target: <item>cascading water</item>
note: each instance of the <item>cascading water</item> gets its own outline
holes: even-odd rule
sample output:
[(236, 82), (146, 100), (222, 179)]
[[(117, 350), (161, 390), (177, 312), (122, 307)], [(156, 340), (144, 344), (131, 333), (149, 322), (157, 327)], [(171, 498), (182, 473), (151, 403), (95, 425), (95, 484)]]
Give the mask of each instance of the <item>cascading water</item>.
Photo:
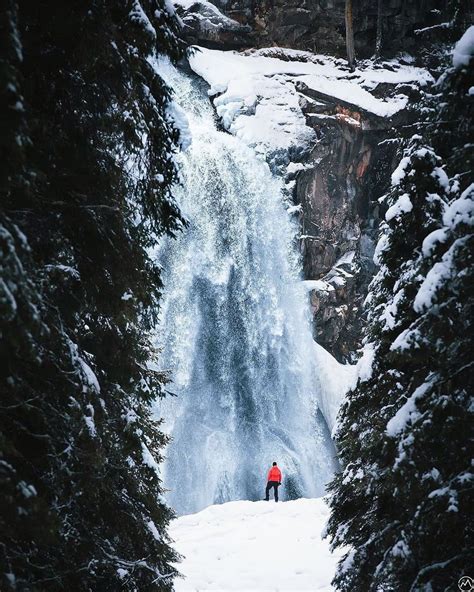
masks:
[(179, 156), (182, 173), (182, 186), (176, 188), (175, 196), (190, 225), (177, 239), (166, 239), (157, 253), (163, 268), (165, 295), (162, 305), (159, 345), (162, 349), (161, 365), (172, 372), (174, 397), (157, 404), (156, 414), (165, 418), (165, 427), (173, 438), (167, 450), (164, 478), (170, 504), (180, 514), (198, 511), (208, 505), (238, 499), (262, 499), (268, 466), (276, 459), (284, 474), (283, 497), (319, 496), (334, 469), (333, 450), (328, 431), (317, 406), (317, 378), (306, 296), (300, 285), (298, 253), (293, 242), (297, 228), (285, 208), (281, 181), (272, 174), (267, 164), (238, 139), (217, 129), (212, 108), (200, 82), (174, 69), (170, 64), (160, 63), (160, 73), (174, 90), (176, 100), (186, 112), (192, 137), (192, 145)]

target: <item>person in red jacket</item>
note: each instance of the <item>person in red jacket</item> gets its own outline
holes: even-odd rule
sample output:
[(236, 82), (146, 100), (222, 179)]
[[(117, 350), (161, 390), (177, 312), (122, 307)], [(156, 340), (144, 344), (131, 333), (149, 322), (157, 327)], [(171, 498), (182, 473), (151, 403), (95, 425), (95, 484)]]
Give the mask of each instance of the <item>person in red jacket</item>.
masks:
[(281, 484), (282, 478), (282, 474), (275, 461), (272, 466), (268, 473), (266, 490), (266, 494), (265, 501), (269, 501), (269, 494), (272, 487), (274, 488), (274, 494), (275, 502), (278, 502), (278, 488)]

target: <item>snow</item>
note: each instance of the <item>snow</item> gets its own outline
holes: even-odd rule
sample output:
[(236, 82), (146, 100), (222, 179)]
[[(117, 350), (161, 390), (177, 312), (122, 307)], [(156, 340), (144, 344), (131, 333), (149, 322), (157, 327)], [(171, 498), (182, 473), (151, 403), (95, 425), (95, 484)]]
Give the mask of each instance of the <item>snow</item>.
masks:
[[(416, 35), (430, 31), (436, 30), (439, 29), (447, 29), (451, 28), (452, 24), (448, 21), (425, 27), (419, 29), (415, 29), (414, 32)], [(430, 12), (434, 13), (435, 11), (433, 10)], [(437, 12), (439, 13), (439, 11), (436, 11)]]
[(314, 350), (318, 366), (318, 378), (321, 383), (319, 402), (320, 408), (327, 423), (330, 430), (333, 431), (336, 423), (336, 419), (343, 397), (349, 390), (355, 386), (357, 369), (356, 365), (344, 364), (339, 363), (335, 358), (320, 345), (314, 342)]
[[(336, 80), (324, 77), (319, 75), (306, 76), (301, 79), (308, 87), (312, 88), (338, 99), (349, 102), (363, 109), (381, 117), (390, 117), (405, 107), (408, 101), (408, 97), (404, 95), (399, 95), (395, 98), (388, 100), (384, 100), (377, 98), (359, 84), (354, 84), (353, 80)], [(357, 124), (359, 122), (352, 120)], [(359, 83), (363, 83), (362, 79)]]
[(355, 551), (354, 549), (350, 549), (341, 565), (339, 573), (343, 574), (351, 570), (354, 562), (355, 556)]
[(33, 484), (28, 484), (24, 481), (22, 480), (18, 483), (17, 487), (21, 492), (26, 499), (37, 496), (37, 491)]
[(310, 169), (313, 165), (311, 163), (307, 164), (291, 162), (288, 166), (286, 170), (287, 174), (294, 174), (301, 171)]
[(192, 137), (187, 116), (185, 111), (179, 105), (175, 100), (169, 101), (166, 111), (167, 117), (173, 121), (174, 126), (179, 132), (179, 147), (184, 151), (188, 149), (192, 141)]
[(148, 520), (147, 523), (148, 528), (152, 534), (155, 539), (155, 540), (160, 541), (162, 540), (161, 536), (155, 524), (152, 520)]
[(158, 464), (148, 448), (142, 440), (141, 444), (142, 448), (142, 457), (143, 463), (150, 468), (160, 477), (160, 468)]
[(456, 490), (449, 487), (443, 487), (435, 490), (431, 492), (428, 496), (431, 499), (437, 497), (448, 497), (449, 495), (448, 506), (447, 511), (455, 512), (459, 512), (458, 505), (458, 495)]
[(303, 280), (301, 283), (304, 289), (308, 292), (310, 292), (314, 290), (320, 292), (329, 292), (334, 291), (334, 287), (327, 282), (323, 280)]
[(11, 586), (12, 590), (16, 588), (16, 578), (15, 574), (10, 572), (6, 572), (5, 575), (6, 578)]
[(416, 409), (416, 399), (413, 394), (389, 421), (386, 428), (386, 432), (389, 436), (394, 437), (400, 432), (401, 432), (410, 419), (416, 417), (418, 413)]
[(441, 186), (442, 187), (447, 191), (449, 191), (449, 178), (446, 172), (440, 167), (435, 167), (431, 175), (431, 176), (435, 178)]
[(190, 58), (191, 67), (210, 84), (210, 95), (222, 93), (213, 100), (216, 110), (226, 129), (254, 148), (261, 147), (261, 152), (281, 149), (285, 150), (302, 145), (308, 145), (315, 139), (314, 132), (306, 126), (306, 120), (299, 106), (299, 97), (295, 90), (293, 83), (279, 73), (277, 67), (273, 71), (265, 67), (265, 61), (273, 58), (253, 58), (232, 52), (225, 52), (201, 49)]
[(228, 17), (219, 10), (217, 6), (206, 0), (174, 0), (174, 6), (180, 7), (186, 11), (190, 11), (190, 14), (184, 14), (183, 19), (184, 24), (187, 25), (188, 20), (197, 19), (201, 21), (200, 26), (204, 29), (210, 30), (214, 29), (223, 30), (237, 30), (245, 27), (237, 21)]
[[(353, 274), (344, 269), (343, 266), (349, 267), (350, 271), (355, 271), (355, 251), (351, 250), (338, 259), (331, 269), (322, 279), (314, 280), (305, 280), (301, 282), (305, 290), (308, 292), (314, 291), (320, 294), (332, 292), (335, 290), (335, 286), (344, 286), (346, 283), (346, 278), (352, 278)], [(312, 238), (310, 235), (301, 235), (299, 239)]]
[(117, 571), (117, 573), (120, 579), (124, 579), (129, 573), (129, 571), (123, 568), (118, 568)]
[(469, 239), (469, 235), (455, 241), (439, 262), (435, 263), (426, 276), (418, 291), (414, 301), (413, 307), (416, 312), (422, 312), (432, 307), (436, 300), (438, 291), (444, 282), (453, 277), (457, 273), (454, 265), (454, 261), (457, 255), (456, 251), (462, 248)]
[(17, 313), (18, 307), (17, 303), (11, 291), (4, 280), (0, 277), (0, 305), (5, 316), (8, 314), (7, 320), (13, 319)]
[(472, 183), (464, 190), (460, 197), (452, 202), (446, 209), (443, 216), (443, 222), (447, 227), (455, 228), (460, 224), (464, 224), (468, 226), (474, 226), (474, 183)]
[(359, 480), (363, 479), (364, 475), (364, 473), (361, 468), (358, 468), (356, 472), (352, 469), (346, 467), (345, 471), (344, 472), (344, 477), (342, 481), (342, 483), (346, 485), (350, 483), (355, 480)]
[(277, 591), (299, 592), (308, 591), (328, 592), (334, 590), (330, 583), (334, 575), (337, 562), (343, 551), (331, 553), (328, 542), (320, 538), (329, 514), (329, 509), (322, 498), (278, 502), (264, 502), (237, 501), (209, 507), (199, 513), (180, 517), (171, 523), (169, 531), (175, 542), (174, 547), (185, 559), (177, 567), (186, 578), (175, 580), (175, 592), (206, 591), (272, 592)]
[(392, 186), (398, 186), (406, 175), (406, 169), (410, 162), (410, 157), (406, 156), (401, 159), (396, 169), (392, 174), (391, 178), (391, 182)]
[(334, 268), (338, 268), (340, 266), (344, 264), (352, 264), (354, 260), (356, 253), (355, 249), (350, 251), (346, 252), (343, 256), (338, 259), (334, 266)]
[(362, 356), (357, 364), (357, 374), (358, 378), (361, 382), (365, 382), (371, 379), (373, 370), (373, 364), (375, 356), (376, 351), (374, 343), (370, 342), (364, 345)]
[(267, 153), (272, 150), (287, 150), (293, 147), (300, 150), (315, 141), (314, 131), (306, 125), (306, 121), (299, 104), (299, 93), (294, 86), (297, 81), (303, 83), (308, 87), (350, 103), (381, 117), (391, 116), (406, 106), (408, 97), (399, 94), (385, 100), (377, 98), (368, 91), (384, 81), (390, 84), (414, 82), (423, 85), (434, 80), (426, 70), (393, 62), (390, 69), (374, 68), (370, 64), (357, 69), (354, 74), (349, 74), (344, 62), (327, 56), (316, 55), (305, 52), (303, 58), (307, 61), (294, 61), (294, 52), (279, 49), (280, 55), (285, 54), (286, 59), (261, 54), (270, 53), (269, 49), (243, 53), (207, 49), (199, 47), (189, 58), (191, 68), (210, 85), (209, 94), (214, 97), (214, 104), (225, 128), (259, 151)]
[[(422, 312), (430, 309), (435, 303), (438, 298), (437, 294), (444, 283), (453, 277), (456, 273), (454, 262), (457, 256), (457, 251), (463, 248), (470, 236), (464, 236), (453, 243), (440, 260), (434, 264), (427, 274), (416, 295), (413, 306), (415, 311)], [(425, 257), (432, 254), (438, 243), (444, 242), (448, 239), (450, 231), (455, 231), (460, 224), (470, 227), (474, 226), (474, 184), (470, 184), (458, 198), (452, 201), (446, 208), (443, 214), (443, 220), (444, 228), (438, 229), (429, 234), (425, 239), (422, 246), (422, 252)]]
[(404, 290), (402, 289), (395, 294), (392, 299), (388, 301), (385, 307), (383, 307), (382, 312), (380, 316), (380, 320), (384, 321), (384, 329), (389, 330), (393, 329), (397, 325), (398, 306), (400, 301), (404, 295)]
[(144, 28), (150, 35), (155, 40), (157, 35), (155, 29), (151, 23), (138, 0), (134, 0), (132, 4), (132, 9), (130, 12), (130, 17), (133, 22), (135, 22)]
[(408, 194), (405, 193), (401, 195), (395, 203), (387, 211), (384, 219), (388, 222), (397, 217), (405, 213), (411, 212), (413, 208), (413, 205)]
[(302, 213), (302, 205), (300, 204), (292, 206), (291, 206), (286, 209), (287, 213), (291, 215), (292, 214), (298, 213)]
[(390, 348), (391, 351), (402, 350), (406, 350), (412, 348), (416, 342), (419, 336), (419, 330), (416, 328), (411, 328), (403, 330), (396, 338), (391, 345)]
[(83, 389), (85, 393), (88, 387), (97, 394), (100, 394), (100, 385), (98, 381), (97, 377), (92, 369), (86, 362), (79, 354), (79, 350), (78, 345), (69, 340), (68, 342), (71, 358), (73, 362), (80, 370), (81, 375), (84, 382)]
[(448, 232), (446, 228), (441, 228), (433, 231), (423, 240), (422, 247), (422, 252), (424, 257), (428, 257), (432, 255), (438, 244), (446, 242), (448, 236)]
[(100, 386), (97, 378), (95, 374), (89, 365), (79, 356), (77, 356), (77, 360), (79, 363), (85, 380), (92, 389), (98, 394), (100, 393)]
[(384, 252), (387, 248), (389, 243), (389, 239), (384, 232), (380, 237), (375, 248), (373, 257), (373, 261), (375, 265), (380, 266), (381, 264), (381, 257)]
[(405, 427), (409, 422), (413, 423), (420, 416), (420, 412), (418, 411), (416, 403), (418, 399), (422, 398), (427, 391), (431, 388), (433, 380), (429, 379), (418, 387), (397, 412), (388, 422), (386, 428), (386, 432), (388, 436), (393, 437), (403, 431)]
[(77, 269), (74, 268), (70, 266), (58, 264), (52, 265), (53, 264), (49, 264), (45, 266), (45, 269), (50, 270), (57, 270), (70, 275), (75, 279), (79, 280), (80, 278), (80, 274)]
[(410, 550), (405, 541), (404, 540), (400, 540), (392, 547), (391, 554), (395, 557), (402, 557), (402, 558), (411, 556), (410, 555)]
[(92, 437), (94, 437), (97, 435), (94, 417), (95, 411), (94, 413), (94, 408), (91, 404), (87, 404), (86, 407), (87, 411), (89, 411), (90, 415), (88, 415), (84, 416), (84, 419), (87, 426)]
[(461, 38), (456, 44), (453, 53), (453, 66), (456, 68), (460, 68), (464, 66), (468, 66), (471, 58), (474, 56), (474, 25), (471, 25), (466, 31)]
[(173, 16), (177, 16), (176, 15), (174, 4), (172, 1), (173, 0), (165, 0), (164, 2), (165, 8), (169, 15), (173, 17)]

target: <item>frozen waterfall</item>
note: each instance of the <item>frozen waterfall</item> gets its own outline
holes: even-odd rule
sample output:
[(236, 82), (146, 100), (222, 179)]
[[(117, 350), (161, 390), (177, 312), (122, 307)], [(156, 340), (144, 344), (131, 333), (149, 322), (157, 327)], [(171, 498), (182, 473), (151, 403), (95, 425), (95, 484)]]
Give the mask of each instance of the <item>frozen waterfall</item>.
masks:
[(317, 406), (318, 370), (314, 353), (306, 295), (300, 284), (300, 262), (294, 238), (298, 230), (289, 213), (282, 195), (282, 182), (272, 174), (267, 164), (238, 139), (217, 129), (214, 113), (201, 81), (176, 70), (169, 64), (159, 63), (160, 73), (174, 90), (176, 101), (187, 114), (192, 140), (190, 147), (179, 155), (183, 184), (174, 191), (179, 204), (190, 225), (177, 239), (165, 239), (158, 252), (165, 288), (157, 344), (162, 348), (161, 367), (172, 372), (173, 382), (171, 390), (178, 395), (157, 403), (156, 414), (165, 418), (165, 428), (174, 438), (167, 449), (164, 478), (170, 504), (180, 514), (195, 512), (211, 504), (240, 499), (258, 500), (263, 496), (267, 469), (275, 459), (284, 473), (283, 498), (320, 496), (334, 469), (334, 453), (328, 430)]

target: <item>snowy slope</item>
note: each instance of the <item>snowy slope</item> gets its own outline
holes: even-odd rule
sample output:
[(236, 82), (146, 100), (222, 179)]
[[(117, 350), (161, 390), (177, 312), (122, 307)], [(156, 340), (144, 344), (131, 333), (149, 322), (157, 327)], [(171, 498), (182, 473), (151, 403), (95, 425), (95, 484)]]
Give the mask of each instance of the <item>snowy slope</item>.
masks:
[(325, 592), (333, 590), (330, 583), (335, 571), (337, 561), (342, 552), (331, 554), (327, 541), (320, 539), (329, 511), (322, 498), (274, 503), (262, 501), (258, 502), (238, 501), (209, 507), (199, 513), (180, 517), (171, 524), (170, 533), (175, 541), (175, 547), (186, 559), (177, 567), (186, 578), (175, 582), (176, 591), (229, 591), (252, 592), (289, 591), (294, 592), (312, 591)]
[[(307, 126), (299, 105), (299, 94), (295, 88), (295, 82), (302, 82), (310, 88), (354, 104), (380, 117), (390, 117), (407, 105), (408, 97), (401, 92), (397, 92), (397, 85), (415, 84), (421, 87), (434, 80), (427, 70), (393, 60), (382, 65), (367, 62), (358, 67), (354, 73), (349, 72), (345, 62), (331, 57), (284, 49), (273, 50), (267, 49), (244, 53), (214, 50), (197, 47), (189, 59), (192, 69), (209, 83), (217, 113), (226, 129), (260, 152), (266, 154), (270, 151), (295, 149), (307, 146), (315, 139), (313, 130)], [(389, 97), (381, 98), (373, 92), (380, 83), (392, 84), (395, 92)]]

